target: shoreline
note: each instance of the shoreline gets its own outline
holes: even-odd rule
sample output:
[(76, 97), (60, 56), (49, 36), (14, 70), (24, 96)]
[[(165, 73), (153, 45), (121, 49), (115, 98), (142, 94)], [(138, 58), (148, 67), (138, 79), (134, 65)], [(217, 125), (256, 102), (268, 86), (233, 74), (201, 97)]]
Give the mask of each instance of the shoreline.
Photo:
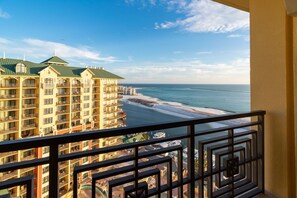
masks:
[(229, 112), (213, 108), (197, 107), (188, 106), (178, 102), (175, 102), (163, 101), (157, 98), (149, 97), (151, 96), (147, 96), (140, 94), (136, 94), (138, 95), (124, 95), (122, 101), (130, 104), (140, 106), (144, 108), (148, 108), (151, 109), (167, 114), (174, 115), (178, 117), (187, 118), (199, 118), (208, 116), (221, 115), (229, 113), (231, 112)]

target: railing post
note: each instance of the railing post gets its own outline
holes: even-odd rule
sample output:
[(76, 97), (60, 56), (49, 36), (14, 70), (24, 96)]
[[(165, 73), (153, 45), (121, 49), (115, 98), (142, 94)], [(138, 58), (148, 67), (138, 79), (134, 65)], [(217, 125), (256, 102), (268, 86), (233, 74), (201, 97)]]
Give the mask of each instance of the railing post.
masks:
[(265, 178), (264, 173), (265, 163), (264, 165), (265, 159), (265, 154), (264, 149), (265, 147), (264, 142), (265, 144), (264, 133), (264, 115), (259, 115), (258, 117), (258, 121), (261, 123), (258, 126), (258, 132), (259, 136), (258, 141), (260, 145), (258, 147), (259, 149), (257, 154), (258, 156), (261, 155), (262, 157), (261, 164), (262, 162), (261, 171), (262, 171), (261, 176), (262, 177), (260, 181), (261, 182), (260, 184), (262, 188), (262, 193), (266, 192), (265, 191)]
[(188, 193), (188, 197), (195, 197), (195, 156), (195, 125), (191, 124), (192, 125), (188, 126), (188, 130), (187, 132), (190, 137), (187, 140), (188, 151), (187, 156), (188, 159), (187, 160), (188, 177), (190, 180), (189, 188)]
[(50, 145), (50, 151), (49, 162), (50, 160), (49, 169), (49, 183), (50, 189), (49, 194), (49, 198), (58, 198), (59, 196), (59, 188), (58, 171), (58, 150), (58, 144), (52, 144), (54, 145)]

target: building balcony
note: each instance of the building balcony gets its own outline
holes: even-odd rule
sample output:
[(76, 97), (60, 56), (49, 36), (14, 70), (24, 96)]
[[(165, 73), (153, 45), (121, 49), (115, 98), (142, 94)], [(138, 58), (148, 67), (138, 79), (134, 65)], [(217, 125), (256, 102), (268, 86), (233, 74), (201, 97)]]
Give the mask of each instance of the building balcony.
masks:
[[(50, 164), (49, 169), (50, 174), (49, 183), (51, 187), (49, 193), (50, 197), (59, 197), (59, 190), (65, 185), (59, 176), (62, 167), (71, 164), (70, 169), (73, 179), (73, 197), (79, 197), (79, 191), (83, 191), (77, 178), (85, 171), (97, 170), (90, 179), (92, 196), (96, 194), (96, 189), (100, 187), (100, 183), (107, 183), (109, 197), (113, 197), (115, 191), (128, 195), (136, 191), (143, 193), (144, 197), (160, 196), (164, 192), (170, 197), (253, 197), (264, 192), (264, 115), (265, 111), (256, 111), (251, 113), (233, 114), (228, 114), (197, 119), (185, 120), (167, 123), (117, 129), (112, 129), (97, 131), (81, 132), (51, 137), (49, 142), (48, 137), (41, 137), (24, 140), (17, 140), (9, 142), (0, 142), (0, 153), (9, 152), (47, 146), (49, 147), (51, 156), (29, 161), (25, 164), (12, 162), (11, 166), (0, 165), (0, 172), (4, 172), (46, 164)], [(92, 150), (87, 150), (59, 155), (59, 145), (79, 142), (89, 140), (108, 140), (103, 148), (94, 146)], [(83, 157), (96, 156), (99, 156), (98, 162), (81, 166), (77, 166)], [(149, 132), (151, 138), (139, 138), (144, 132)], [(165, 133), (169, 129), (176, 129), (177, 133)], [(211, 128), (205, 129), (205, 125), (213, 124)], [(165, 136), (153, 135), (157, 131)], [(95, 161), (95, 157), (90, 158)]]
[(67, 110), (58, 110), (57, 112), (56, 110), (56, 115), (60, 115), (69, 114), (69, 111)]
[(10, 122), (14, 122), (18, 120), (18, 117), (10, 116), (6, 116), (8, 117), (0, 118), (0, 123)]
[(10, 83), (12, 84), (0, 84), (0, 89), (17, 89), (18, 88), (18, 84)]
[(58, 86), (56, 87), (61, 88), (65, 88), (70, 87), (70, 83), (60, 83), (56, 85)]
[(0, 176), (0, 181), (4, 181), (12, 178), (17, 177), (17, 171), (9, 171), (5, 173), (3, 173), (3, 176)]
[(57, 93), (56, 96), (58, 97), (62, 97), (69, 96), (71, 94), (68, 92), (60, 92), (62, 93)]
[(23, 108), (37, 108), (38, 106), (38, 104), (32, 104), (34, 103), (30, 104), (23, 104)]
[(100, 101), (100, 98), (98, 97), (93, 97), (92, 100), (95, 101)]
[(60, 105), (70, 105), (70, 102), (68, 101), (59, 101), (55, 104), (59, 106)]
[(70, 122), (69, 121), (69, 119), (62, 119), (57, 121), (56, 120), (56, 124), (61, 124)]
[(78, 112), (82, 111), (82, 108), (74, 108), (73, 107), (72, 112)]
[(25, 94), (27, 93), (23, 94), (23, 96), (22, 97), (27, 99), (28, 98), (34, 98), (38, 97), (38, 94)]
[(3, 111), (13, 111), (18, 110), (18, 106), (2, 106), (4, 107), (0, 107), (0, 110)]
[(73, 91), (72, 94), (73, 96), (82, 94), (79, 92), (81, 91)]
[(75, 104), (81, 103), (81, 100), (72, 100), (72, 103)]
[(81, 119), (81, 117), (79, 116), (75, 116), (71, 118), (72, 121), (76, 121)]
[(37, 118), (38, 116), (38, 114), (36, 113), (32, 113), (30, 114), (23, 114), (22, 118), (23, 120), (28, 119)]
[(1, 130), (0, 128), (0, 135), (12, 133), (14, 133), (18, 132), (18, 128), (16, 127), (9, 127), (11, 128), (3, 129)]
[(36, 128), (37, 126), (37, 124), (24, 124), (21, 129), (22, 129), (22, 131)]
[(37, 84), (33, 83), (24, 83), (23, 86), (23, 88), (27, 89), (28, 87), (28, 89), (31, 88), (36, 88), (37, 86)]
[(0, 158), (7, 157), (15, 155), (19, 154), (18, 153), (18, 151), (9, 151), (11, 152), (1, 153), (0, 154)]
[(0, 95), (0, 99), (3, 100), (15, 100), (19, 99), (19, 96), (15, 94), (9, 95), (11, 94), (8, 94), (4, 95)]
[(83, 85), (80, 83), (74, 83), (73, 82), (72, 87), (81, 87)]

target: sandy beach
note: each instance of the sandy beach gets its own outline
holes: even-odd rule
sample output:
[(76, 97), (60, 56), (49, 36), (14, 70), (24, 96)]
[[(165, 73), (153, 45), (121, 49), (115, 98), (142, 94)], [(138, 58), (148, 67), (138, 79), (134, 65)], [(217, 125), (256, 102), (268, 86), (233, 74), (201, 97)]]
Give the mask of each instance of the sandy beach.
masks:
[(142, 95), (143, 94), (138, 94), (136, 95), (124, 95), (123, 99), (121, 99), (125, 102), (136, 105), (140, 105), (143, 107), (150, 108), (163, 113), (177, 116), (185, 118), (193, 118), (216, 115), (220, 115), (228, 113), (228, 112), (216, 109), (208, 108), (197, 107), (193, 107), (187, 106), (177, 102), (173, 102), (163, 101), (156, 98), (151, 97)]

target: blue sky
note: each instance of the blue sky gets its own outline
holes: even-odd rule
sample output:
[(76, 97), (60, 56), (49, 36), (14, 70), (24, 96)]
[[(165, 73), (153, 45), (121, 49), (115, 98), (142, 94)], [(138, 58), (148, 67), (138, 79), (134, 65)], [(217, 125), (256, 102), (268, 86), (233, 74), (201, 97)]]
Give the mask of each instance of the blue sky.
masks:
[(124, 82), (131, 83), (221, 83), (226, 84), (249, 83), (249, 14), (206, 0), (87, 0), (0, 0), (0, 52), (6, 52), (6, 57), (15, 58), (21, 58), (25, 56), (27, 60), (39, 62), (53, 55), (54, 52), (62, 58), (76, 66), (102, 66), (106, 69), (124, 77)]

